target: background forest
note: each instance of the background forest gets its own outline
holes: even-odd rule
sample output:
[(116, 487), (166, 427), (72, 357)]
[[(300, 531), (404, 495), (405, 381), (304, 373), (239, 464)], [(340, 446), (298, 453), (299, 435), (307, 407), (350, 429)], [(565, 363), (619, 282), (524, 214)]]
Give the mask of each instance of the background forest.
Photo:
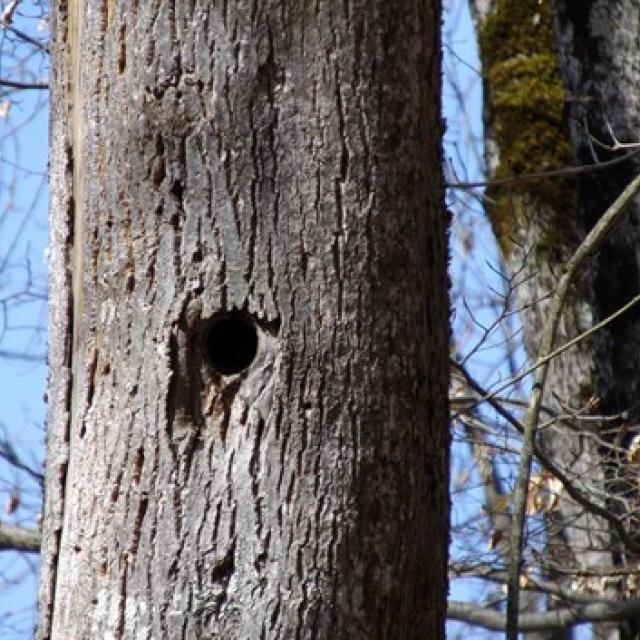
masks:
[[(454, 253), (462, 272), (476, 278), (454, 276), (456, 359), (453, 370), (454, 445), (452, 583), (469, 581), (474, 605), (450, 602), (450, 616), (495, 629), (504, 627), (504, 599), (522, 590), (519, 626), (532, 638), (637, 638), (636, 514), (638, 485), (637, 368), (637, 212), (633, 203), (637, 131), (638, 100), (630, 83), (638, 53), (638, 8), (634, 3), (506, 2), (472, 2), (471, 11), (477, 35), (479, 61), (458, 56), (455, 44), (465, 7), (451, 8), (452, 31), (445, 35), (445, 75), (460, 109), (450, 128), (447, 152), (451, 204), (454, 209)], [(630, 210), (610, 231), (598, 230), (598, 221), (619, 216), (612, 205), (630, 183), (623, 199)], [(500, 246), (498, 261), (482, 247), (483, 211)], [(470, 114), (470, 87), (482, 84), (482, 130)], [(587, 625), (578, 632), (571, 624), (591, 622)], [(522, 561), (519, 577), (514, 565)]]
[[(443, 107), (447, 125), (443, 154), (451, 228), (453, 332), (451, 355), (452, 504), (451, 519), (449, 637), (500, 637), (519, 597), (518, 625), (528, 640), (631, 640), (640, 637), (638, 506), (640, 447), (640, 380), (638, 308), (640, 210), (634, 195), (640, 144), (640, 6), (633, 0), (575, 2), (542, 0), (452, 0), (443, 6)], [(43, 453), (46, 310), (46, 79), (48, 71), (48, 2), (11, 0), (0, 6), (0, 377), (4, 388), (0, 424), (0, 490), (4, 507), (0, 539), (0, 638), (31, 638), (34, 625)], [(595, 226), (607, 214), (611, 220), (606, 229)]]

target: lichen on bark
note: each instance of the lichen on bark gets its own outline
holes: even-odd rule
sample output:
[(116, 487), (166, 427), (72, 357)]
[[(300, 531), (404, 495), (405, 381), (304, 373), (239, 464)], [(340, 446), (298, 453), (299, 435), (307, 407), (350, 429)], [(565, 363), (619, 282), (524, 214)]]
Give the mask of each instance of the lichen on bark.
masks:
[[(540, 3), (536, 0), (497, 0), (479, 28), (479, 44), (484, 73), (487, 111), (486, 116), (489, 136), (494, 142), (497, 156), (488, 160), (492, 167), (491, 178), (495, 179), (565, 167), (571, 162), (571, 150), (565, 120), (566, 93), (559, 69), (555, 47), (551, 12), (548, 3)], [(555, 179), (489, 188), (487, 211), (491, 219), (502, 250), (508, 254), (519, 225), (532, 223), (539, 226), (543, 236), (538, 238), (536, 253), (540, 259), (553, 247), (570, 241), (574, 236), (575, 230), (567, 213), (573, 209), (575, 194), (568, 179)]]

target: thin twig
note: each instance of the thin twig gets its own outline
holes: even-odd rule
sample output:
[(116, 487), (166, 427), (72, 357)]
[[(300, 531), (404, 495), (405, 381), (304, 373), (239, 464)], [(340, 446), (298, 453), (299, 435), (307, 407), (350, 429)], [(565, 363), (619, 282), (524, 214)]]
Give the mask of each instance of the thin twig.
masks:
[(37, 48), (44, 53), (50, 56), (50, 51), (49, 47), (44, 44), (36, 39), (30, 36), (24, 32), (12, 26), (5, 26), (4, 28), (14, 34), (15, 36)]
[(49, 90), (49, 83), (27, 83), (0, 78), (0, 86), (18, 89), (29, 90)]
[(31, 353), (2, 349), (0, 349), (0, 358), (12, 360), (31, 362), (42, 364), (46, 364), (46, 354)]
[[(508, 388), (516, 384), (526, 377), (535, 372), (541, 367), (545, 365), (562, 353), (598, 331), (619, 317), (632, 307), (640, 302), (640, 294), (637, 294), (628, 302), (613, 313), (591, 327), (554, 350), (546, 356), (540, 358), (531, 366), (522, 372), (508, 379), (504, 382), (496, 389), (487, 393), (479, 398), (476, 402), (466, 409), (473, 408), (482, 403), (496, 397)], [(453, 414), (452, 419), (457, 418), (459, 414)]]
[[(622, 521), (602, 506), (590, 499), (589, 495), (578, 488), (572, 481), (547, 455), (541, 447), (534, 442), (533, 449), (535, 456), (546, 470), (560, 481), (567, 494), (578, 504), (591, 513), (610, 523), (618, 535), (620, 540), (624, 544), (626, 549), (635, 553), (640, 553), (640, 545), (628, 533)], [(495, 397), (487, 396), (481, 385), (458, 363), (452, 360), (452, 365), (461, 372), (469, 386), (477, 393), (482, 396), (491, 407), (520, 433), (524, 435), (525, 425), (509, 412)]]
[(640, 155), (640, 148), (634, 151), (626, 154), (618, 158), (606, 161), (584, 165), (577, 167), (566, 167), (564, 168), (519, 175), (515, 175), (503, 178), (491, 180), (474, 182), (445, 182), (447, 188), (466, 190), (475, 188), (502, 186), (513, 184), (518, 184), (552, 178), (572, 176), (607, 169), (632, 159)]

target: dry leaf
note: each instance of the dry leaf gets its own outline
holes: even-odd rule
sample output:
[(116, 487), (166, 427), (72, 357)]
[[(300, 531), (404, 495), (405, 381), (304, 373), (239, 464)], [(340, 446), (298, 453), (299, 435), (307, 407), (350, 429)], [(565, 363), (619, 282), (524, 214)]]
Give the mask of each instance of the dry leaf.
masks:
[(20, 497), (18, 491), (13, 491), (10, 495), (4, 507), (4, 511), (6, 515), (11, 515), (16, 511), (20, 504)]
[(536, 515), (542, 512), (544, 507), (544, 482), (542, 474), (535, 474), (530, 479), (526, 502), (526, 513), (531, 516)]
[(547, 489), (550, 495), (550, 503), (547, 512), (558, 511), (560, 508), (560, 500), (564, 487), (562, 483), (558, 478), (548, 475), (547, 484)]
[(562, 483), (545, 470), (541, 474), (537, 474), (531, 477), (527, 496), (526, 509), (527, 515), (536, 515), (558, 510), (560, 505), (560, 499), (563, 489)]
[(629, 463), (634, 464), (640, 463), (640, 434), (636, 434), (632, 439), (628, 449), (627, 458)]
[(468, 469), (463, 468), (458, 471), (454, 483), (454, 487), (456, 491), (460, 491), (465, 490), (467, 486), (470, 478), (470, 473)]

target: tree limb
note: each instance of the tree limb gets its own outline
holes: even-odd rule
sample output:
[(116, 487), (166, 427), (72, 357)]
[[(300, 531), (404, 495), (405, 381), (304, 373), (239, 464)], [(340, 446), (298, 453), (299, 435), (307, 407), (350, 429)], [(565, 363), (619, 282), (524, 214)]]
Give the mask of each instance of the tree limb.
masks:
[(0, 551), (8, 550), (29, 552), (30, 553), (40, 553), (41, 535), (39, 530), (35, 528), (31, 528), (0, 524)]
[[(566, 604), (576, 604), (585, 605), (603, 601), (603, 596), (572, 589), (566, 588), (554, 581), (528, 577), (526, 586), (521, 589), (527, 591), (534, 591), (555, 596)], [(486, 565), (471, 565), (460, 563), (451, 565), (449, 569), (450, 575), (457, 578), (476, 578), (500, 584), (507, 584), (508, 572)], [(628, 571), (623, 575), (628, 575), (632, 571)], [(612, 574), (606, 573), (607, 578)]]
[[(640, 598), (633, 598), (623, 602), (609, 600), (559, 609), (543, 613), (523, 614), (519, 616), (518, 631), (522, 632), (537, 631), (548, 631), (565, 627), (575, 624), (626, 620), (640, 615)], [(449, 620), (456, 620), (498, 631), (504, 631), (506, 627), (507, 617), (497, 611), (483, 608), (459, 601), (449, 601), (447, 616)]]

